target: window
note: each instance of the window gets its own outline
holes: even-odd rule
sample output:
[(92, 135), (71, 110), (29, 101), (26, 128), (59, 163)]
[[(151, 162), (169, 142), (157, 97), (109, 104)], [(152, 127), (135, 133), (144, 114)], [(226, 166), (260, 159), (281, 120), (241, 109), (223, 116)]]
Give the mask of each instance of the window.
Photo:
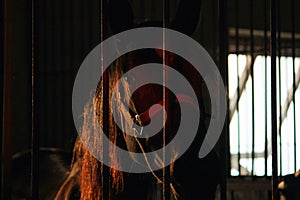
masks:
[[(257, 176), (272, 175), (271, 132), (271, 60), (269, 56), (256, 56), (253, 65), (253, 77), (251, 71), (251, 55), (231, 54), (228, 57), (228, 69), (229, 99), (230, 115), (229, 119), (231, 166), (231, 176), (255, 175)], [(300, 168), (300, 145), (295, 145), (300, 143), (300, 124), (296, 122), (300, 120), (300, 91), (299, 87), (300, 77), (300, 58), (285, 57), (281, 57), (277, 59), (278, 64), (277, 83), (278, 104), (277, 108), (278, 118), (278, 165), (279, 175), (284, 175), (293, 173)], [(293, 86), (295, 83), (295, 91)]]

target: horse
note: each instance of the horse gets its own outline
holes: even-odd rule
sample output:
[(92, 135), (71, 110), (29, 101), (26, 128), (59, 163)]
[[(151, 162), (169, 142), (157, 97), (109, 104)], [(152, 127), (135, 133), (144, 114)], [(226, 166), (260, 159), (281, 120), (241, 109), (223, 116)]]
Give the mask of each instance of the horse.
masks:
[[(117, 90), (120, 94), (116, 99), (118, 105), (124, 105), (123, 99), (129, 99), (130, 105), (130, 111), (120, 108), (117, 112), (125, 127), (125, 131), (116, 125), (112, 116), (112, 106), (105, 102), (104, 96), (113, 97), (112, 90), (122, 75), (136, 66), (146, 63), (165, 63), (181, 73), (190, 83), (197, 96), (201, 112), (198, 132), (195, 139), (186, 152), (174, 162), (160, 170), (151, 170), (147, 173), (135, 173), (123, 172), (112, 167), (105, 166), (95, 158), (85, 147), (80, 138), (75, 142), (71, 165), (65, 165), (66, 159), (58, 165), (60, 170), (56, 170), (57, 174), (53, 175), (49, 172), (42, 172), (48, 177), (58, 177), (54, 183), (48, 184), (56, 187), (45, 198), (44, 194), (42, 184), (40, 194), (42, 199), (53, 199), (53, 193), (55, 200), (78, 199), (84, 200), (91, 199), (119, 200), (130, 199), (147, 199), (158, 200), (166, 196), (171, 199), (199, 200), (197, 199), (213, 200), (217, 187), (220, 182), (220, 160), (217, 152), (213, 150), (205, 158), (199, 159), (198, 154), (199, 150), (205, 136), (207, 115), (205, 111), (204, 100), (202, 93), (202, 77), (189, 62), (170, 52), (157, 49), (146, 49), (128, 53), (118, 58), (106, 72), (98, 84), (94, 99), (91, 104), (87, 104), (86, 111), (83, 115), (85, 119), (82, 136), (93, 138), (90, 130), (92, 119), (88, 111), (92, 107), (96, 109), (96, 120), (102, 126), (109, 130), (107, 136), (115, 145), (131, 152), (145, 153), (161, 148), (172, 140), (180, 122), (180, 114), (178, 100), (173, 94), (166, 89), (168, 94), (166, 100), (164, 87), (151, 84), (146, 85), (138, 89), (131, 96), (127, 95), (131, 87), (125, 80)], [(110, 28), (113, 34), (139, 27), (162, 27), (164, 23), (160, 21), (149, 21), (138, 24), (134, 24), (134, 13), (129, 2), (125, 0), (110, 0), (105, 7)], [(201, 9), (201, 0), (181, 0), (174, 18), (170, 22), (168, 28), (178, 31), (189, 36), (193, 34), (196, 28)], [(166, 105), (167, 119), (164, 129), (151, 138), (141, 139), (127, 135), (129, 121), (133, 120), (142, 127), (148, 124), (150, 119), (149, 108), (154, 104), (161, 104)], [(118, 166), (118, 156), (113, 148), (109, 155), (114, 164)], [(40, 159), (41, 166), (50, 165), (47, 160)], [(94, 142), (95, 147), (101, 146), (101, 140)], [(51, 162), (59, 162), (58, 160), (49, 158)], [(107, 110), (108, 115), (104, 117), (104, 110)], [(138, 76), (147, 76), (147, 74), (138, 74)], [(104, 86), (106, 83), (108, 87), (107, 92)], [(41, 177), (42, 182), (48, 179)], [(161, 138), (165, 133), (165, 141)], [(131, 162), (135, 162), (134, 157)]]

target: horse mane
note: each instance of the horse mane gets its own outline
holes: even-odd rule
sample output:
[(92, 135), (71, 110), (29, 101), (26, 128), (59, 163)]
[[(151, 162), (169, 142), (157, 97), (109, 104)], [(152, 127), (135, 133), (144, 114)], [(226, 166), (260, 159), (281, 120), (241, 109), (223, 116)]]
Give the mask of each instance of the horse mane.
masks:
[[(80, 138), (78, 137), (75, 143), (73, 151), (73, 157), (71, 165), (71, 171), (68, 177), (58, 192), (55, 199), (57, 200), (68, 199), (74, 194), (74, 188), (79, 188), (80, 192), (80, 200), (93, 199), (101, 199), (102, 193), (103, 176), (109, 176), (109, 183), (104, 184), (108, 184), (112, 191), (111, 195), (119, 193), (123, 191), (124, 181), (122, 171), (116, 170), (113, 166), (109, 168), (109, 174), (104, 174), (104, 167), (84, 146)], [(120, 136), (124, 136), (127, 150), (134, 148), (132, 138), (126, 138), (126, 134), (124, 133), (120, 135), (119, 130), (113, 119), (113, 107), (110, 101), (110, 105), (104, 105), (103, 88), (103, 79), (101, 79), (96, 90), (94, 97), (91, 101), (87, 103), (83, 115), (84, 121), (81, 135), (89, 139), (93, 138), (93, 130), (96, 126), (95, 123), (99, 123), (102, 128), (105, 120), (109, 122), (109, 134), (108, 136), (110, 140), (116, 146)], [(109, 82), (109, 99), (114, 98), (121, 109), (117, 113), (123, 120), (123, 130), (128, 130), (127, 122), (132, 119), (131, 115), (125, 109), (121, 97), (113, 97), (113, 88), (116, 87), (117, 94), (121, 89), (125, 96), (124, 98), (130, 99), (129, 92), (129, 86), (123, 80), (122, 89), (118, 88), (117, 82), (122, 74), (121, 63), (124, 63), (124, 59), (119, 59), (112, 65), (111, 69), (106, 72)], [(109, 154), (113, 165), (118, 165), (118, 157), (115, 148), (111, 148)], [(94, 140), (94, 146), (100, 151), (102, 151), (102, 142), (101, 137)], [(105, 106), (108, 106), (108, 119), (104, 120), (103, 111)], [(93, 107), (96, 111), (96, 115), (94, 116), (91, 111)], [(131, 110), (135, 111), (134, 105), (131, 102)]]

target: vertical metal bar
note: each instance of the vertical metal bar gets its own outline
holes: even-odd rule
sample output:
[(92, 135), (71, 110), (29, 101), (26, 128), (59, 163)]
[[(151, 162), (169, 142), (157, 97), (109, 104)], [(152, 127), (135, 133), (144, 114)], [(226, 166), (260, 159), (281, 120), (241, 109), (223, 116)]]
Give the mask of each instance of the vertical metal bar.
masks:
[(295, 48), (295, 0), (291, 0), (291, 16), (292, 30), (291, 34), (292, 42), (292, 56), (293, 74), (293, 113), (294, 135), (294, 170), (296, 173), (297, 169), (297, 148), (296, 144), (297, 138), (296, 130), (297, 126), (296, 121), (296, 108), (295, 110), (296, 105), (295, 98), (296, 86), (296, 82), (295, 78), (296, 74), (295, 67), (295, 59), (296, 55)]
[(270, 1), (271, 5), (271, 11), (270, 9), (271, 17), (271, 24), (270, 22), (271, 28), (270, 26), (271, 32), (271, 104), (272, 110), (271, 108), (272, 118), (272, 199), (275, 200), (277, 199), (277, 195), (278, 173), (277, 152), (277, 94), (276, 87), (277, 83), (276, 70), (277, 67), (276, 62), (276, 53), (277, 47), (276, 43), (277, 41), (276, 37), (277, 29), (277, 0), (272, 0)]
[(37, 15), (38, 7), (37, 0), (31, 0), (31, 79), (32, 83), (31, 88), (31, 98), (32, 102), (31, 109), (32, 116), (31, 120), (32, 136), (31, 169), (31, 187), (32, 199), (36, 200), (39, 199), (39, 184), (38, 180), (39, 170), (39, 146), (38, 123), (38, 89), (39, 89), (37, 61), (37, 32), (38, 28), (37, 20), (38, 16)]
[(268, 30), (267, 23), (268, 25), (267, 18), (267, 8), (268, 10), (267, 4), (267, 0), (264, 0), (264, 56), (265, 74), (265, 115), (265, 144), (264, 157), (265, 173), (265, 177), (269, 176), (268, 175), (268, 134), (268, 94), (267, 96), (268, 89), (267, 85), (268, 81), (268, 77), (267, 72), (268, 64), (267, 60), (268, 52), (268, 38), (267, 34)]
[[(105, 0), (100, 0), (99, 7), (99, 11), (100, 11), (99, 15), (100, 19), (100, 42), (102, 42), (104, 38), (104, 34), (103, 15), (103, 1)], [(102, 172), (101, 181), (101, 186), (102, 184), (101, 191), (102, 196), (101, 200), (105, 200), (105, 198), (107, 195), (108, 194), (104, 194), (104, 189), (107, 191), (106, 188), (104, 188), (107, 184), (105, 182), (106, 180), (104, 176), (105, 176), (104, 169), (104, 165), (101, 161), (100, 166), (101, 164), (101, 174)], [(103, 47), (101, 44), (101, 56), (100, 54), (101, 60), (101, 66), (100, 66), (102, 71), (101, 71), (103, 75), (103, 82), (101, 86), (101, 88), (103, 91), (102, 97), (103, 99), (102, 105), (104, 108), (104, 77), (105, 79), (104, 75), (103, 58)], [(103, 141), (103, 137), (101, 134), (101, 141)], [(102, 146), (102, 152), (104, 153), (103, 149), (105, 149)], [(103, 123), (103, 129), (107, 127), (104, 127), (104, 121)], [(102, 117), (104, 117), (104, 110), (103, 113)], [(106, 131), (108, 130), (103, 130)], [(107, 133), (109, 134), (108, 131)]]
[[(109, 109), (110, 111), (109, 104), (109, 77), (107, 72), (103, 74), (103, 83), (102, 87), (103, 91), (103, 116), (102, 114), (103, 120), (103, 129), (104, 133), (110, 134), (109, 125)], [(104, 166), (102, 162), (101, 164), (102, 174), (102, 196), (103, 200), (109, 199), (110, 181), (109, 172), (109, 168)], [(107, 32), (106, 27), (104, 19), (104, 10), (105, 0), (100, 0), (100, 42), (103, 42)], [(103, 48), (101, 45), (101, 65), (102, 71), (104, 70), (103, 65), (104, 67), (104, 61), (105, 63), (104, 56)], [(108, 154), (110, 153), (105, 150), (109, 151), (109, 148), (104, 147), (105, 143), (102, 144), (103, 148), (103, 155)]]
[[(221, 73), (228, 95), (228, 59), (227, 61), (228, 53), (227, 49), (228, 47), (228, 37), (227, 14), (227, 0), (220, 0), (218, 1), (219, 5), (219, 69)], [(227, 176), (229, 175), (228, 168), (230, 165), (230, 160), (228, 159), (228, 155), (230, 155), (228, 141), (228, 132), (229, 134), (228, 127), (229, 129), (228, 122), (229, 124), (228, 117), (228, 113), (229, 109), (227, 107), (227, 115), (222, 134), (221, 141), (221, 161), (223, 166), (221, 170), (222, 170), (221, 175), (222, 173), (221, 184), (221, 200), (226, 200), (227, 186)]]
[(12, 135), (11, 137), (12, 129), (12, 82), (13, 76), (12, 72), (13, 68), (12, 63), (12, 34), (13, 30), (12, 23), (13, 25), (12, 12), (12, 1), (8, 0), (4, 0), (3, 3), (4, 8), (3, 17), (4, 15), (3, 22), (4, 22), (3, 27), (4, 30), (3, 35), (3, 48), (4, 52), (3, 65), (3, 109), (3, 116), (2, 133), (1, 166), (1, 199), (7, 199), (11, 198), (11, 170), (12, 148)]
[(255, 107), (254, 88), (254, 63), (255, 59), (254, 54), (254, 16), (254, 9), (253, 0), (250, 0), (250, 39), (251, 45), (250, 43), (251, 59), (251, 71), (252, 83), (251, 81), (252, 87), (252, 148), (251, 159), (252, 165), (251, 176), (255, 175), (254, 174), (254, 168), (255, 150)]
[[(235, 40), (236, 46), (237, 64), (237, 87), (238, 99), (239, 99), (241, 94), (240, 93), (240, 87), (239, 82), (240, 84), (239, 71), (239, 34), (239, 0), (237, 0), (235, 1), (236, 5), (236, 13), (235, 20), (236, 24), (235, 31)], [(241, 174), (241, 168), (240, 161), (241, 157), (240, 150), (240, 119), (239, 104), (239, 100), (237, 103), (237, 109), (236, 109), (238, 120), (238, 159), (237, 163), (238, 165), (238, 170), (240, 176)]]
[(277, 42), (278, 46), (277, 51), (278, 49), (278, 56), (277, 54), (278, 60), (278, 92), (279, 116), (279, 148), (280, 166), (280, 176), (282, 176), (282, 125), (283, 121), (282, 114), (281, 109), (282, 111), (281, 96), (281, 47), (281, 25), (280, 21), (281, 17), (280, 8), (280, 1), (277, 1), (278, 4), (277, 9)]
[[(103, 1), (105, 0), (100, 0), (99, 7), (99, 11), (100, 11), (99, 15), (100, 21), (100, 42), (102, 42), (104, 38), (104, 32), (103, 34), (104, 29), (103, 22)], [(101, 164), (101, 174), (102, 172), (101, 180), (101, 184), (102, 186), (101, 191), (102, 189), (101, 194), (103, 194), (101, 200), (105, 200), (106, 194), (104, 194), (104, 189), (105, 185), (108, 185), (104, 182), (106, 181), (104, 177), (104, 165), (101, 161), (100, 166)], [(100, 54), (101, 62), (101, 66), (100, 66), (102, 71), (101, 71), (104, 76), (103, 71), (104, 71), (103, 62), (103, 48), (101, 45), (101, 56)], [(101, 86), (101, 89), (104, 90), (104, 81), (105, 81), (104, 78), (106, 77), (103, 77), (103, 82)], [(103, 92), (102, 97), (103, 99), (104, 100), (104, 91)], [(103, 137), (101, 134), (101, 141), (103, 141)], [(102, 104), (104, 108), (104, 101), (102, 103)], [(104, 117), (104, 110), (103, 113), (102, 117)], [(104, 154), (103, 150), (102, 148), (102, 151)], [(104, 127), (103, 127), (103, 129), (106, 128)], [(106, 131), (108, 131), (107, 130), (103, 130)], [(102, 125), (104, 126), (104, 124)]]

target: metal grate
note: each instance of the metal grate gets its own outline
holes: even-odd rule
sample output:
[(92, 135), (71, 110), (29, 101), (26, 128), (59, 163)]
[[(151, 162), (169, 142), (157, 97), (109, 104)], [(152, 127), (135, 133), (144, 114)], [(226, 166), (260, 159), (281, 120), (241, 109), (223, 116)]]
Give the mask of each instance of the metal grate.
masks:
[(282, 176), (296, 172), (300, 168), (299, 143), (300, 130), (296, 122), (300, 116), (299, 97), (300, 89), (299, 85), (300, 75), (300, 38), (299, 21), (300, 17), (296, 10), (300, 3), (293, 0), (285, 1), (257, 1), (253, 0), (243, 1), (234, 0), (229, 2), (229, 7), (233, 13), (229, 21), (229, 46), (228, 62), (229, 98), (229, 113), (230, 167), (230, 175), (239, 177), (244, 176), (266, 177), (273, 176), (273, 199), (276, 199), (277, 176)]

